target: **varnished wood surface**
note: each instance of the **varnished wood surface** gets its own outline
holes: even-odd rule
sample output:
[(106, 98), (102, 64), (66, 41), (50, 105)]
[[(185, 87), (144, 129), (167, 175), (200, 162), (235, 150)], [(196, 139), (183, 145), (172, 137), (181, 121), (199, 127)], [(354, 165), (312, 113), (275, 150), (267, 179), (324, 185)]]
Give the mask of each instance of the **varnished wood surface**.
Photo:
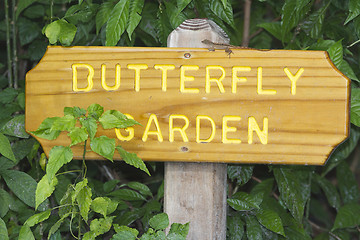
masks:
[[(113, 47), (49, 47), (45, 55), (38, 65), (26, 75), (26, 129), (30, 131), (35, 130), (46, 117), (62, 116), (64, 107), (78, 106), (84, 108), (93, 103), (100, 103), (106, 110), (113, 109), (130, 114), (143, 125), (135, 127), (135, 138), (128, 142), (117, 142), (127, 150), (135, 152), (144, 160), (189, 161), (295, 164), (308, 164), (313, 165), (324, 164), (334, 148), (348, 136), (349, 126), (349, 80), (334, 67), (324, 51), (301, 51), (273, 50), (269, 51), (233, 49), (233, 53), (229, 56), (222, 50), (211, 51), (199, 48), (186, 49), (182, 48), (135, 48)], [(93, 90), (87, 92), (72, 92), (72, 63), (89, 63), (95, 70)], [(195, 120), (197, 115), (207, 115), (214, 119), (217, 128), (214, 140), (209, 143), (195, 143)], [(254, 133), (254, 144), (247, 144), (247, 119), (251, 116), (255, 117), (260, 127), (265, 116), (269, 119), (268, 143), (264, 145)], [(220, 93), (215, 83), (211, 83), (211, 93), (205, 93), (205, 69), (206, 65), (216, 65), (224, 67), (227, 75), (223, 81), (225, 93)], [(169, 142), (169, 114), (180, 114), (188, 117), (190, 125), (186, 132), (190, 142), (184, 143), (179, 133), (175, 132), (175, 142)], [(224, 115), (236, 115), (242, 118), (240, 122), (232, 122), (227, 125), (237, 128), (237, 132), (228, 134), (228, 138), (239, 138), (242, 144), (224, 144), (221, 140), (221, 122)], [(155, 137), (150, 135), (147, 143), (141, 140), (149, 115), (156, 114), (164, 140), (159, 143)], [(195, 77), (194, 82), (186, 82), (186, 88), (199, 88), (199, 94), (180, 93), (180, 68), (184, 65), (199, 65), (199, 71), (187, 71), (186, 75)], [(101, 64), (106, 64), (106, 77), (108, 85), (114, 85), (115, 64), (121, 64), (121, 85), (118, 90), (110, 92), (103, 89), (100, 83)], [(231, 93), (231, 70), (232, 66), (251, 66), (251, 72), (240, 72), (238, 76), (247, 78), (247, 82), (237, 84), (237, 93)], [(167, 92), (161, 91), (161, 71), (153, 68), (155, 64), (175, 64), (175, 70), (168, 71)], [(140, 92), (134, 92), (134, 70), (125, 68), (129, 64), (147, 64), (150, 68), (141, 71)], [(290, 93), (290, 81), (284, 72), (286, 66), (294, 75), (300, 67), (304, 68), (304, 72), (297, 82), (296, 95)], [(258, 95), (257, 90), (257, 67), (263, 68), (263, 89), (274, 89), (278, 92), (274, 95)], [(69, 144), (68, 137), (64, 133), (55, 141), (39, 140), (47, 154), (53, 145)], [(87, 71), (79, 70), (79, 87), (86, 87)], [(210, 134), (209, 125), (201, 124), (201, 133), (204, 139)], [(76, 159), (82, 157), (82, 147), (73, 148)], [(110, 137), (116, 137), (114, 131), (105, 131), (100, 128), (98, 134), (106, 134)], [(99, 159), (97, 154), (88, 154), (88, 159)], [(219, 77), (221, 73), (214, 71), (211, 76)], [(190, 59), (185, 57), (185, 53), (191, 53)], [(177, 126), (182, 125), (180, 120)]]

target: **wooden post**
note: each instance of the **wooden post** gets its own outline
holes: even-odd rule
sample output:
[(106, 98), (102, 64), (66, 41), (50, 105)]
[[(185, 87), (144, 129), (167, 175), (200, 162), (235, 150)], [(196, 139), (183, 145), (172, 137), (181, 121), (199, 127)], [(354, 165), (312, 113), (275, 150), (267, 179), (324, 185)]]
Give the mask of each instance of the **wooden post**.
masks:
[[(176, 222), (181, 223), (190, 222), (190, 229), (187, 239), (194, 240), (204, 239), (209, 240), (222, 239), (226, 239), (226, 191), (227, 165), (219, 163), (181, 163), (167, 162), (165, 165), (165, 182), (164, 205), (164, 211), (169, 215), (170, 223)], [(192, 19), (185, 21), (169, 35), (167, 43), (168, 47), (208, 47), (200, 41), (207, 39), (213, 42), (224, 43), (229, 43), (229, 39), (224, 31), (217, 25), (213, 21), (205, 19)]]

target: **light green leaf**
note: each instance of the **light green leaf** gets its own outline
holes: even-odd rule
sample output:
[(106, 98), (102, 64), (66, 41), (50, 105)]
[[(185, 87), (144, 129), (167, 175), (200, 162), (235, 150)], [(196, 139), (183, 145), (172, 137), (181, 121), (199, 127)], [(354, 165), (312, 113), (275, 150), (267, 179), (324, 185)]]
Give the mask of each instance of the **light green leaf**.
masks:
[(54, 117), (50, 118), (47, 118), (42, 122), (37, 130), (30, 132), (37, 136), (48, 140), (52, 140), (56, 139), (59, 135), (61, 131), (57, 130), (52, 130), (52, 127), (55, 121), (56, 121), (60, 118), (58, 117)]
[(116, 145), (115, 139), (111, 139), (106, 136), (99, 136), (101, 137), (97, 137), (91, 140), (90, 145), (91, 149), (96, 153), (111, 161), (113, 161), (113, 157), (115, 150), (115, 143)]
[(107, 110), (99, 119), (99, 121), (102, 125), (104, 129), (119, 128), (126, 128), (132, 126), (136, 124), (140, 125), (138, 122), (132, 119), (127, 118), (125, 115), (118, 111), (114, 110)]
[(87, 185), (88, 181), (86, 178), (84, 180), (76, 184), (74, 194), (73, 192), (72, 199), (73, 203), (75, 199), (78, 204), (80, 211), (80, 213), (84, 220), (87, 221), (88, 219), (88, 212), (89, 212), (92, 201), (91, 196), (92, 198), (92, 195), (91, 188)]
[(228, 177), (233, 181), (236, 180), (237, 182), (237, 184), (242, 185), (247, 183), (251, 178), (253, 171), (254, 166), (250, 165), (228, 165), (227, 170)]
[(165, 213), (161, 213), (152, 217), (149, 221), (150, 226), (154, 229), (157, 230), (163, 230), (169, 226), (169, 219), (167, 214)]
[(359, 219), (360, 213), (360, 205), (357, 203), (353, 203), (342, 206), (341, 208), (340, 208), (337, 214), (332, 231), (337, 229), (346, 228), (356, 227), (356, 226), (360, 225), (360, 217)]
[(55, 44), (59, 40), (62, 45), (67, 46), (71, 45), (77, 31), (77, 30), (76, 26), (70, 23), (68, 23), (65, 19), (62, 19), (55, 21), (46, 26), (45, 30), (45, 34), (46, 36), (49, 40), (50, 44)]
[(112, 225), (113, 218), (116, 216), (112, 216), (112, 217), (105, 218), (95, 219), (90, 223), (90, 230), (95, 233), (96, 236), (98, 236), (105, 233), (109, 231)]
[(349, 14), (346, 20), (345, 21), (344, 25), (345, 25), (355, 18), (360, 15), (360, 1), (356, 0), (350, 0), (349, 3)]
[(262, 240), (262, 232), (261, 227), (258, 221), (255, 216), (249, 215), (246, 218), (246, 230), (247, 238), (249, 239), (253, 239)]
[(120, 0), (115, 6), (111, 12), (106, 28), (106, 46), (115, 46), (118, 42), (119, 41), (121, 36), (125, 30), (128, 19), (129, 13), (129, 9), (130, 1), (126, 0)]
[(37, 209), (39, 205), (49, 197), (53, 193), (58, 182), (57, 178), (55, 177), (53, 178), (51, 182), (50, 183), (46, 174), (42, 177), (42, 178), (37, 185), (35, 197), (35, 210)]
[(48, 238), (49, 240), (51, 236), (57, 232), (61, 225), (64, 221), (67, 216), (71, 214), (69, 212), (68, 214), (61, 218), (54, 224), (52, 226), (49, 231), (48, 236)]
[(128, 34), (130, 41), (133, 32), (138, 25), (142, 17), (141, 13), (142, 13), (143, 8), (144, 4), (144, 0), (132, 0), (130, 4), (130, 9), (129, 16), (128, 25), (126, 30)]
[(28, 218), (24, 224), (30, 227), (32, 227), (37, 224), (43, 221), (44, 221), (50, 217), (51, 213), (51, 209), (50, 209), (43, 212), (33, 215), (29, 218)]
[(153, 196), (150, 189), (149, 188), (149, 187), (144, 184), (137, 182), (129, 182), (127, 185), (128, 187), (138, 191), (143, 195), (152, 197)]
[(110, 193), (109, 192), (109, 196), (113, 196), (116, 197), (121, 200), (130, 201), (138, 201), (140, 200), (145, 201), (146, 199), (144, 196), (135, 191), (128, 189), (118, 189), (120, 190), (116, 190)]
[(169, 231), (169, 235), (172, 234), (177, 234), (183, 237), (184, 237), (185, 240), (187, 236), (189, 231), (189, 222), (184, 224), (176, 223), (172, 223)]
[(72, 150), (68, 147), (60, 146), (54, 146), (50, 151), (48, 163), (46, 166), (46, 171), (48, 178), (49, 181), (51, 182), (57, 172), (63, 165), (68, 163), (72, 160), (73, 156)]
[(63, 207), (60, 207), (59, 212), (59, 217), (64, 218), (67, 216), (72, 212), (73, 206), (75, 200), (75, 198), (73, 202), (72, 198), (74, 194), (74, 187), (71, 185), (69, 185), (66, 192), (65, 193), (60, 201), (60, 205)]
[(353, 203), (358, 203), (360, 200), (360, 193), (359, 186), (353, 173), (350, 169), (346, 161), (344, 161), (338, 165), (336, 169), (336, 175), (338, 183), (338, 187), (344, 204)]
[(360, 126), (360, 88), (352, 88), (351, 91), (351, 113), (350, 117), (351, 123), (355, 124), (356, 126)]
[(75, 127), (73, 130), (72, 129), (68, 135), (69, 136), (71, 140), (71, 145), (69, 146), (77, 145), (75, 144), (81, 143), (88, 139), (88, 134), (85, 128), (86, 127), (78, 128), (80, 127)]
[(52, 125), (51, 130), (54, 131), (71, 131), (75, 128), (76, 120), (73, 115), (66, 115), (63, 117), (61, 117), (55, 120)]
[(96, 34), (98, 35), (101, 28), (108, 20), (111, 12), (114, 6), (112, 2), (105, 2), (103, 3), (102, 3), (99, 10), (96, 15), (95, 21), (96, 25)]
[(49, 24), (45, 27), (45, 34), (48, 39), (50, 44), (56, 44), (56, 43), (58, 40), (61, 30), (61, 24), (60, 26), (59, 21), (55, 21)]
[(25, 115), (21, 114), (14, 117), (3, 126), (1, 132), (6, 135), (13, 136), (21, 138), (28, 138), (29, 136), (29, 135), (25, 130)]
[(233, 208), (238, 211), (245, 211), (253, 209), (259, 209), (259, 207), (257, 199), (255, 197), (244, 192), (238, 192), (232, 196), (232, 198), (227, 200), (228, 204)]
[(20, 230), (18, 240), (35, 240), (35, 238), (29, 226), (27, 225), (23, 225)]
[(0, 239), (4, 240), (8, 240), (9, 239), (8, 237), (8, 233), (6, 225), (4, 221), (2, 221), (4, 220), (0, 218)]
[(318, 175), (314, 175), (314, 177), (324, 192), (327, 199), (330, 205), (331, 206), (337, 209), (339, 208), (341, 203), (340, 196), (336, 188), (330, 181), (323, 177), (321, 177)]
[(256, 217), (261, 224), (268, 229), (283, 236), (285, 236), (285, 235), (282, 222), (278, 214), (275, 212), (271, 210), (260, 210), (256, 215)]
[(228, 231), (227, 232), (229, 240), (238, 240), (243, 238), (244, 232), (244, 223), (241, 219), (240, 215), (236, 215), (234, 216), (228, 216), (227, 219), (227, 227)]
[(0, 154), (1, 154), (7, 158), (13, 161), (13, 162), (17, 162), (16, 161), (13, 151), (12, 151), (10, 143), (7, 137), (1, 133), (0, 134)]
[(141, 159), (134, 153), (130, 153), (123, 149), (122, 147), (118, 146), (116, 148), (119, 153), (120, 153), (121, 157), (126, 163), (142, 170), (148, 174), (150, 177), (150, 174), (145, 164), (142, 159)]
[(26, 204), (31, 207), (35, 207), (35, 193), (37, 184), (35, 180), (29, 175), (24, 172), (13, 170), (6, 170), (1, 172), (1, 175), (4, 179), (7, 185), (14, 194), (21, 200)]
[(118, 203), (114, 201), (113, 202), (110, 198), (104, 197), (98, 197), (93, 200), (92, 201), (91, 205), (91, 209), (95, 212), (102, 214), (105, 218), (108, 214), (110, 214), (116, 210)]
[(95, 137), (97, 130), (97, 123), (95, 119), (91, 117), (87, 117), (89, 118), (81, 118), (79, 119), (82, 125), (86, 130), (88, 134), (89, 135), (91, 140)]

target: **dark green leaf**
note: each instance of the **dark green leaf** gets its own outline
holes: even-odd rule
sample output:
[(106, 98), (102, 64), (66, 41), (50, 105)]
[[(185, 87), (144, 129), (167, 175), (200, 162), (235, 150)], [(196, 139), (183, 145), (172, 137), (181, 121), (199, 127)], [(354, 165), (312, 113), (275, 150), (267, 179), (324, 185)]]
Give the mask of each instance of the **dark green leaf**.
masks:
[(70, 214), (73, 208), (72, 203), (73, 205), (73, 201), (72, 198), (74, 194), (74, 187), (71, 185), (69, 185), (66, 192), (65, 193), (60, 201), (60, 205), (63, 207), (60, 207), (59, 212), (59, 216), (60, 218), (64, 218), (69, 214)]
[(65, 164), (71, 161), (73, 157), (73, 155), (72, 151), (70, 147), (58, 146), (54, 146), (50, 151), (48, 163), (46, 166), (46, 171), (48, 178), (49, 182), (51, 182), (58, 170)]
[(14, 143), (13, 143), (11, 147), (14, 153), (17, 162), (26, 157), (32, 151), (33, 147), (36, 142), (33, 138), (28, 138), (30, 139), (25, 139), (17, 141)]
[(28, 20), (25, 18), (20, 18), (18, 22), (17, 22), (19, 34), (19, 37), (21, 46), (23, 46), (30, 43), (36, 39), (41, 33), (41, 30), (37, 23), (33, 21)]
[(169, 219), (167, 214), (165, 213), (161, 213), (152, 217), (149, 221), (150, 226), (156, 230), (163, 230), (169, 226)]
[(227, 200), (228, 204), (233, 208), (238, 211), (247, 211), (253, 209), (259, 209), (259, 207), (257, 199), (255, 197), (244, 192), (238, 192), (232, 196), (232, 198)]
[(158, 41), (163, 45), (161, 46), (166, 46), (167, 44), (167, 38), (173, 29), (170, 23), (170, 20), (163, 6), (161, 4), (158, 8), (156, 23), (155, 32), (156, 30)]
[(341, 197), (342, 197), (344, 204), (353, 203), (358, 203), (360, 200), (360, 195), (359, 186), (356, 180), (354, 175), (345, 161), (344, 161), (338, 165), (336, 169), (336, 174)]
[(138, 191), (143, 195), (145, 196), (149, 196), (151, 197), (153, 196), (149, 188), (149, 187), (144, 184), (137, 182), (129, 182), (127, 185), (128, 187)]
[(32, 19), (34, 19), (42, 17), (45, 15), (45, 10), (43, 5), (37, 4), (32, 6), (31, 6), (25, 9), (24, 14), (25, 17)]
[(7, 134), (5, 135), (13, 136), (21, 138), (28, 138), (29, 136), (29, 135), (25, 130), (25, 115), (17, 115), (5, 124), (2, 128), (2, 133)]
[(68, 135), (69, 136), (71, 140), (71, 145), (69, 146), (77, 145), (75, 144), (81, 143), (88, 139), (88, 134), (85, 128), (84, 127), (80, 128), (79, 127), (75, 127), (73, 130), (72, 129)]
[(42, 177), (42, 178), (37, 185), (35, 199), (35, 209), (37, 209), (39, 205), (49, 197), (53, 193), (58, 182), (57, 178), (55, 177), (53, 178), (51, 182), (50, 183), (46, 174)]
[[(190, 0), (177, 0), (177, 4), (178, 10), (179, 12), (183, 11), (183, 9), (192, 1)], [(226, 6), (225, 4), (224, 7)]]
[(98, 104), (92, 104), (87, 108), (88, 116), (89, 116), (93, 117), (96, 120), (98, 120), (100, 117), (104, 112), (104, 111), (103, 107)]
[(114, 6), (112, 2), (104, 2), (100, 7), (99, 11), (97, 12), (95, 20), (96, 26), (96, 34), (99, 34), (99, 32), (101, 28), (108, 20), (111, 12)]
[(111, 161), (113, 161), (113, 157), (115, 150), (115, 139), (111, 139), (106, 136), (99, 136), (101, 137), (97, 137), (91, 140), (90, 145), (91, 149), (96, 153)]
[(135, 191), (128, 189), (118, 189), (120, 190), (116, 190), (108, 194), (109, 196), (113, 196), (121, 200), (130, 201), (140, 201), (138, 200), (144, 201), (147, 199), (142, 195)]
[(335, 43), (327, 50), (329, 54), (330, 58), (336, 67), (339, 68), (343, 60), (343, 51), (342, 40), (340, 40)]
[(351, 91), (351, 113), (350, 117), (351, 123), (355, 124), (356, 126), (360, 126), (360, 88), (352, 88)]
[(38, 0), (21, 0), (23, 1), (19, 1), (19, 2), (16, 9), (16, 18), (18, 18), (18, 17), (22, 11), (28, 7), (32, 4)]
[(339, 70), (349, 78), (358, 82), (360, 81), (357, 77), (347, 61), (343, 59), (343, 60), (340, 65), (339, 68)]
[(322, 29), (324, 19), (326, 11), (329, 6), (331, 2), (329, 1), (328, 3), (309, 16), (305, 21), (302, 26), (302, 29), (312, 38), (316, 39), (320, 37)]
[(282, 222), (278, 214), (275, 212), (271, 210), (260, 210), (256, 215), (256, 217), (261, 224), (268, 229), (283, 236), (285, 236), (285, 235)]
[(5, 181), (7, 185), (16, 196), (26, 204), (31, 207), (35, 207), (35, 193), (37, 184), (35, 180), (30, 176), (24, 172), (13, 170), (6, 170), (1, 172), (1, 174)]
[(130, 1), (126, 0), (120, 0), (115, 6), (111, 12), (110, 15), (106, 28), (106, 46), (115, 46), (118, 42), (119, 41), (121, 36), (125, 30), (129, 15), (129, 7)]
[(88, 134), (89, 135), (91, 140), (95, 137), (97, 130), (97, 123), (95, 119), (91, 117), (87, 117), (89, 118), (80, 118), (80, 121), (82, 125), (86, 130)]
[(4, 240), (8, 240), (9, 239), (8, 237), (8, 233), (6, 225), (4, 221), (2, 221), (4, 220), (0, 218), (0, 238)]
[(7, 158), (3, 156), (0, 157), (0, 174), (1, 176), (1, 172), (4, 170), (14, 167), (17, 164), (14, 161), (10, 160)]
[(18, 94), (18, 92), (13, 88), (7, 88), (3, 90), (0, 93), (0, 103), (9, 103), (13, 102), (16, 97)]
[(9, 206), (12, 200), (10, 195), (9, 194), (9, 193), (2, 189), (0, 189), (0, 217), (2, 218), (7, 214), (9, 210)]
[(346, 20), (345, 21), (344, 25), (345, 25), (355, 18), (359, 15), (360, 15), (360, 2), (357, 0), (349, 0), (349, 14)]
[(315, 175), (315, 178), (318, 183), (324, 192), (327, 198), (330, 205), (331, 206), (337, 209), (340, 207), (340, 196), (334, 185), (328, 180), (326, 178)]
[(241, 185), (244, 184), (245, 184), (250, 180), (253, 173), (253, 170), (254, 166), (250, 165), (228, 165), (227, 170), (228, 177), (233, 181), (237, 180), (237, 184)]
[(141, 15), (143, 8), (144, 4), (144, 0), (133, 0), (132, 2), (131, 0), (130, 7), (129, 16), (128, 25), (126, 30), (128, 34), (130, 41), (133, 32), (138, 25), (141, 19)]
[(142, 159), (141, 159), (134, 153), (130, 153), (123, 149), (122, 147), (118, 146), (116, 148), (119, 153), (120, 154), (122, 159), (128, 164), (135, 167), (140, 169), (147, 173), (150, 177), (150, 174), (145, 164)]
[(0, 154), (1, 154), (7, 158), (13, 161), (14, 162), (16, 162), (16, 160), (13, 152), (9, 141), (7, 137), (1, 133), (0, 134)]
[(255, 216), (249, 215), (246, 218), (246, 234), (248, 239), (253, 239), (262, 240), (262, 232), (261, 227), (258, 221)]
[(51, 129), (55, 121), (56, 121), (60, 118), (58, 117), (54, 117), (50, 118), (47, 118), (42, 122), (37, 130), (30, 132), (37, 136), (48, 140), (52, 140), (56, 139), (59, 135), (61, 131), (57, 130), (53, 130)]
[(224, 7), (223, 3), (219, 0), (214, 0), (210, 2), (210, 8), (213, 13), (220, 18), (229, 25), (234, 26), (233, 11), (230, 0), (229, 2), (228, 0), (226, 7)]
[(234, 215), (236, 216), (228, 216), (227, 219), (227, 236), (229, 240), (237, 240), (242, 239), (242, 238), (244, 234), (244, 223), (239, 215)]
[(343, 228), (348, 228), (355, 227), (359, 225), (360, 225), (360, 217), (359, 219), (360, 213), (360, 205), (357, 203), (350, 203), (352, 204), (347, 204), (341, 207), (338, 212), (335, 221), (334, 225), (332, 229), (333, 230)]

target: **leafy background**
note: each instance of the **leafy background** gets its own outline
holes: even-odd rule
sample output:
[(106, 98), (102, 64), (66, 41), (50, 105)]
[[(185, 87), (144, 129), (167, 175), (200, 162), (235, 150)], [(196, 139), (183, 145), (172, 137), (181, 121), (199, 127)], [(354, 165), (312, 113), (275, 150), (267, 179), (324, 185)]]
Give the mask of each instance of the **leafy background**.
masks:
[[(166, 46), (167, 35), (187, 18), (209, 18), (216, 22), (230, 36), (231, 44), (263, 49), (327, 50), (335, 65), (352, 80), (351, 101), (351, 127), (349, 139), (336, 149), (324, 167), (302, 166), (229, 165), (227, 239), (359, 239), (360, 227), (359, 155), (360, 119), (359, 56), (360, 36), (360, 0), (213, 0), (209, 1), (201, 0), (108, 0), (104, 1), (88, 0), (2, 0), (0, 11), (0, 81), (0, 174), (0, 235), (2, 239), (17, 239), (20, 231), (27, 239), (70, 239), (79, 236), (78, 232), (86, 233), (106, 224), (98, 219), (105, 211), (92, 208), (85, 224), (78, 224), (80, 217), (66, 218), (56, 231), (51, 232), (51, 227), (61, 218), (61, 211), (48, 210), (65, 203), (67, 185), (78, 181), (76, 171), (82, 168), (82, 161), (72, 161), (62, 167), (61, 172), (70, 172), (57, 177), (63, 184), (56, 187), (54, 194), (35, 210), (35, 192), (39, 181), (45, 174), (46, 159), (42, 153), (39, 144), (24, 131), (24, 80), (26, 72), (35, 66), (45, 52), (47, 45), (52, 44), (67, 46), (81, 45), (130, 46)], [(90, 161), (87, 165), (87, 177), (93, 200), (97, 197), (106, 197), (117, 204), (109, 230), (99, 233), (101, 239), (113, 238), (121, 226), (130, 226), (141, 234), (156, 236), (148, 229), (161, 230), (164, 216), (151, 218), (162, 211), (163, 197), (163, 163), (148, 164), (151, 176), (122, 162)], [(137, 239), (134, 234), (121, 239)], [(159, 233), (159, 239), (167, 238)]]

